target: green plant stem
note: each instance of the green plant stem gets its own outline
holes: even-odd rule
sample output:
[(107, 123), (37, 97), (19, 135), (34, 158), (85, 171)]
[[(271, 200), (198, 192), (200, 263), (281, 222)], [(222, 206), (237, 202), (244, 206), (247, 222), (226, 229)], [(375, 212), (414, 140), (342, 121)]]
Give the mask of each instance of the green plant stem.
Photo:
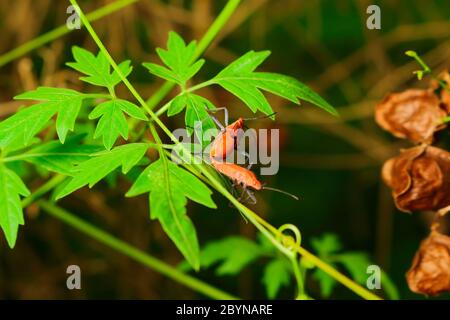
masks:
[[(97, 228), (87, 223), (68, 212), (49, 202), (41, 201), (40, 203), (41, 207), (55, 217), (101, 242), (152, 269), (163, 274), (212, 299), (225, 299), (229, 300), (238, 298), (211, 286), (170, 266), (140, 250), (133, 247)], [(62, 182), (66, 177), (62, 175), (56, 175), (36, 190), (29, 196), (22, 200), (21, 207), (26, 207), (40, 198), (50, 191)], [(112, 240), (113, 246), (110, 245)]]
[(110, 99), (114, 97), (110, 94), (94, 93), (91, 93), (87, 94), (83, 94), (83, 98), (101, 99)]
[(213, 84), (215, 84), (218, 82), (214, 79), (210, 79), (210, 80), (203, 82), (200, 83), (185, 90), (185, 92), (192, 92), (201, 89), (201, 88), (209, 86)]
[[(218, 82), (214, 79), (213, 79), (206, 81), (186, 89), (179, 93), (179, 95), (181, 95), (185, 93), (189, 93), (211, 85), (216, 83)], [(170, 107), (171, 101), (169, 101), (160, 108), (155, 113), (158, 117), (165, 113), (168, 109)]]
[(148, 108), (152, 109), (162, 101), (172, 90), (176, 85), (175, 83), (166, 81), (147, 101), (146, 104), (150, 107)]
[[(237, 8), (241, 0), (229, 0), (225, 6), (217, 17), (200, 40), (196, 48), (196, 51), (192, 61), (193, 62), (199, 58), (209, 46), (213, 41), (217, 35), (227, 22), (230, 18)], [(169, 94), (176, 85), (176, 84), (172, 82), (166, 81), (150, 98), (146, 100), (146, 105), (152, 110)], [(170, 104), (168, 103), (161, 108), (155, 113), (158, 117), (167, 111)], [(130, 127), (134, 128), (137, 122), (135, 119), (131, 119), (130, 123)]]
[(429, 73), (431, 72), (431, 68), (425, 63), (415, 51), (409, 50), (408, 52), (407, 50), (405, 54), (415, 59), (422, 68), (424, 73)]
[[(233, 14), (239, 5), (242, 0), (229, 0), (225, 6), (217, 17), (208, 29), (197, 45), (195, 54), (191, 62), (193, 62), (199, 58), (210, 45), (227, 22)], [(162, 101), (170, 92), (175, 86), (175, 84), (170, 82), (166, 81), (146, 102), (150, 109), (152, 109)]]
[[(184, 93), (188, 93), (193, 92), (200, 89), (211, 85), (216, 83), (218, 82), (214, 79), (212, 79), (198, 84), (187, 89), (182, 91), (179, 95), (183, 94)], [(156, 115), (159, 116), (165, 113), (168, 109), (171, 101), (168, 102), (155, 112)]]
[[(287, 256), (291, 261), (293, 258), (293, 254), (292, 250), (294, 250), (306, 259), (310, 260), (314, 265), (322, 270), (346, 287), (363, 298), (369, 300), (380, 300), (380, 297), (372, 293), (338, 271), (307, 250), (297, 243), (290, 241), (289, 244), (291, 246), (291, 250), (287, 249), (277, 239), (283, 240), (286, 236), (279, 230), (268, 223), (254, 212), (245, 206), (236, 199), (219, 183), (209, 174), (206, 169), (196, 165), (202, 173), (196, 172), (196, 168), (190, 165), (190, 171), (199, 177), (203, 174), (207, 179), (203, 178), (202, 180), (207, 180), (207, 183), (227, 198), (238, 210), (242, 212), (247, 219), (254, 224), (257, 229), (267, 238), (272, 242), (272, 244)], [(299, 283), (297, 276), (296, 275), (297, 283)], [(266, 230), (270, 230), (271, 234)]]
[(297, 258), (297, 255), (294, 255), (294, 256), (290, 258), (291, 263), (293, 268), (294, 274), (297, 284), (298, 291), (297, 293), (297, 297), (303, 297), (304, 295), (304, 279), (301, 273), (300, 267), (299, 266), (299, 262)]
[[(0, 56), (0, 68), (21, 56), (44, 45), (45, 44), (73, 31), (64, 24), (12, 50)], [(134, 3), (139, 0), (119, 0), (115, 2), (104, 6), (86, 15), (87, 19), (90, 21), (95, 21), (121, 9)]]
[(215, 20), (211, 25), (198, 44), (195, 55), (191, 62), (193, 62), (199, 58), (205, 51), (210, 45), (216, 37), (217, 35), (223, 28), (229, 19), (233, 14), (239, 5), (242, 0), (229, 0), (225, 6)]
[(155, 115), (159, 117), (160, 116), (165, 113), (170, 106), (171, 103), (170, 103), (172, 100), (168, 102), (162, 107), (155, 112)]
[[(271, 241), (276, 248), (288, 256), (292, 255), (291, 251), (283, 246), (277, 239), (284, 239), (284, 235), (251, 210), (246, 207), (241, 203), (218, 181), (203, 167), (199, 166), (200, 172), (209, 180), (216, 190), (217, 190), (224, 196), (270, 241)], [(100, 49), (104, 54), (125, 85), (142, 107), (175, 144), (179, 144), (188, 155), (190, 155), (189, 151), (182, 145), (165, 125), (148, 106), (143, 99), (129, 81), (123, 74), (103, 44), (78, 5), (76, 0), (69, 0), (77, 10), (79, 15), (87, 30)], [(359, 295), (366, 299), (380, 299), (380, 298), (342, 274), (299, 245), (292, 247), (300, 254), (313, 262), (318, 267)]]
[(7, 157), (0, 159), (0, 162), (6, 163), (7, 162), (12, 162), (24, 160), (37, 157), (54, 156), (89, 156), (92, 154), (88, 153), (78, 153), (62, 152), (58, 153), (54, 152), (55, 153), (30, 153), (20, 154), (15, 156)]
[(317, 267), (331, 276), (339, 282), (360, 296), (368, 300), (381, 300), (381, 298), (367, 290), (339, 272), (335, 269), (314, 255), (312, 254), (302, 247), (298, 247), (297, 249), (300, 254), (305, 258), (309, 260)]
[[(277, 239), (284, 239), (286, 236), (277, 229), (268, 223), (254, 212), (246, 207), (235, 198), (218, 182), (211, 176), (207, 170), (199, 166), (200, 171), (207, 177), (213, 187), (228, 199), (238, 210), (242, 212), (247, 219), (267, 238), (271, 241), (273, 245), (286, 255), (290, 260), (292, 257), (292, 250), (294, 250), (302, 256), (311, 261), (316, 266), (328, 274), (342, 284), (363, 298), (369, 300), (380, 300), (380, 297), (372, 293), (338, 271), (298, 244), (290, 242), (291, 250), (284, 247)], [(269, 229), (271, 233), (268, 232)]]
[(208, 284), (188, 275), (134, 247), (104, 231), (86, 222), (67, 211), (57, 206), (50, 202), (41, 200), (38, 203), (42, 209), (55, 218), (113, 249), (146, 266), (208, 297), (214, 299), (235, 300), (237, 298), (223, 291), (213, 287)]
[(123, 74), (117, 64), (111, 56), (106, 48), (96, 33), (86, 16), (81, 9), (78, 4), (76, 0), (69, 0), (76, 10), (79, 16), (85, 27), (99, 48), (103, 53), (106, 57), (108, 61), (113, 68), (117, 73), (122, 80), (122, 81), (131, 93), (135, 98), (141, 105), (141, 106), (165, 132), (170, 134), (170, 132), (168, 129), (154, 113), (149, 107), (144, 100), (139, 94), (129, 81)]
[(58, 174), (53, 177), (44, 184), (41, 186), (27, 197), (23, 199), (21, 203), (22, 207), (22, 208), (26, 207), (40, 198), (48, 192), (50, 191), (61, 183), (63, 182), (66, 177)]
[[(95, 156), (95, 153), (83, 153), (57, 152), (49, 153), (51, 152), (47, 153), (30, 153), (20, 154), (16, 156), (7, 157), (3, 158), (0, 158), (0, 163), (3, 163), (19, 161), (30, 159), (38, 157), (55, 156), (85, 156), (87, 157), (91, 156)], [(146, 141), (149, 147), (159, 148), (160, 147), (166, 149), (173, 149), (175, 145), (169, 144), (156, 143), (148, 142)]]
[[(228, 197), (229, 192), (223, 193), (217, 186), (215, 179), (208, 178), (208, 180), (198, 172), (194, 166), (187, 166), (186, 168), (213, 188), (220, 192), (234, 204), (257, 228), (261, 232), (281, 251), (292, 261), (293, 253), (281, 245), (275, 238), (282, 239), (284, 236), (282, 232), (269, 224), (252, 211), (244, 206), (233, 197)], [(290, 242), (291, 250), (294, 250), (306, 259), (309, 259), (317, 267), (321, 269), (342, 284), (363, 298), (370, 300), (379, 300), (381, 298), (359, 285), (314, 255), (298, 244)], [(274, 238), (264, 227), (271, 231), (275, 236)], [(297, 283), (299, 284), (298, 278), (296, 274)]]
[[(415, 59), (422, 69), (414, 72), (418, 77), (419, 80), (423, 80), (422, 79), (423, 74), (430, 74), (433, 80), (434, 80), (440, 85), (442, 89), (447, 90), (445, 91), (450, 92), (450, 87), (442, 80), (433, 74), (431, 69), (415, 51), (410, 50), (405, 52), (406, 55)], [(445, 123), (445, 118), (444, 121)]]

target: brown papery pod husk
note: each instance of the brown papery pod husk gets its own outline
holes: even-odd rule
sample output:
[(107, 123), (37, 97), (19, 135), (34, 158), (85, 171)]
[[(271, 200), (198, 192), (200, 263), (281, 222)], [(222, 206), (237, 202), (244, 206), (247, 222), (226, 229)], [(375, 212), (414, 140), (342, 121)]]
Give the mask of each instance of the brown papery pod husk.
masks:
[[(450, 115), (450, 92), (447, 90), (442, 90), (441, 93), (441, 99), (443, 106)], [(450, 84), (449, 85), (450, 87)]]
[(447, 70), (442, 73), (439, 77), (446, 85), (446, 88), (441, 88), (440, 94), (441, 102), (449, 115), (450, 113), (450, 75), (448, 71), (449, 70)]
[(404, 150), (400, 155), (385, 162), (382, 171), (382, 177), (386, 184), (392, 188), (392, 193), (396, 206), (402, 211), (408, 212), (415, 211), (437, 211), (450, 206), (450, 153), (440, 148), (424, 145)]
[(410, 290), (417, 293), (432, 296), (446, 292), (450, 292), (450, 237), (433, 230), (429, 236), (424, 240), (422, 242), (419, 249), (416, 253), (411, 266), (406, 276)]
[(433, 90), (410, 89), (399, 93), (392, 93), (387, 96), (376, 106), (375, 115), (376, 122), (384, 129), (388, 131), (397, 137), (404, 138), (417, 143), (424, 143), (431, 144), (433, 140), (433, 136), (435, 132), (444, 128), (445, 124), (442, 123), (442, 119), (447, 116), (447, 112), (440, 105), (439, 98), (434, 94)]

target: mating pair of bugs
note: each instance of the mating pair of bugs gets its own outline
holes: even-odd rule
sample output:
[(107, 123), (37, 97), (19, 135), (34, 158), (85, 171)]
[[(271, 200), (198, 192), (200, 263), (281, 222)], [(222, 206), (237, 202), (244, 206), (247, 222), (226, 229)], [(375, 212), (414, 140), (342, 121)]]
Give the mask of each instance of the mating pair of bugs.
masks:
[[(265, 186), (250, 169), (252, 163), (250, 163), (248, 168), (241, 167), (234, 163), (224, 162), (229, 154), (233, 152), (238, 146), (241, 131), (244, 127), (244, 122), (247, 120), (261, 119), (263, 117), (257, 118), (250, 118), (248, 119), (240, 118), (234, 122), (228, 125), (228, 110), (224, 107), (211, 110), (208, 110), (212, 119), (220, 127), (220, 132), (212, 143), (210, 151), (210, 158), (211, 164), (217, 171), (231, 179), (234, 183), (234, 185), (240, 185), (243, 189), (240, 199), (241, 201), (245, 192), (249, 200), (254, 204), (257, 202), (252, 190), (260, 190), (265, 189), (280, 192), (288, 195), (297, 200), (298, 200), (298, 197), (281, 190)], [(225, 123), (225, 127), (211, 114), (221, 110), (224, 111)], [(269, 117), (273, 115), (266, 116), (264, 117)]]

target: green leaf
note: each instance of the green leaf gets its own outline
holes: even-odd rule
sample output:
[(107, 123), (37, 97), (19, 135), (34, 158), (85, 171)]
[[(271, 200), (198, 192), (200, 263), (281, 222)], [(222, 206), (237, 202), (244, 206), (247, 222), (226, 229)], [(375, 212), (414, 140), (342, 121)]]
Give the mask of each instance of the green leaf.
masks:
[[(343, 248), (338, 238), (335, 234), (327, 233), (320, 237), (312, 239), (312, 246), (318, 253), (319, 258), (320, 258), (335, 268), (339, 265), (343, 266), (350, 275), (352, 279), (360, 284), (365, 285), (368, 277), (367, 271), (367, 267), (372, 264), (368, 255), (364, 252), (351, 252), (337, 253)], [(321, 289), (321, 293), (323, 297), (329, 297), (337, 283), (331, 276), (319, 269), (315, 269), (313, 276), (319, 282)], [(382, 272), (381, 279), (382, 286), (386, 294), (393, 299), (398, 299), (399, 295), (394, 283), (391, 281), (386, 273)]]
[[(325, 233), (319, 237), (311, 239), (312, 246), (317, 253), (320, 258), (335, 268), (338, 267), (333, 263), (335, 262), (329, 261), (334, 258), (333, 254), (335, 254), (342, 249), (342, 245), (339, 240), (338, 236), (332, 233)], [(337, 283), (334, 279), (326, 273), (320, 269), (316, 269), (313, 274), (313, 278), (318, 281), (321, 289), (322, 296), (326, 298), (330, 296)]]
[(143, 66), (148, 69), (150, 73), (166, 80), (172, 82), (176, 83), (180, 83), (180, 81), (174, 73), (170, 70), (163, 66), (153, 63), (143, 63)]
[[(125, 60), (118, 64), (118, 67), (124, 77), (128, 77), (131, 73), (133, 69), (133, 67), (131, 65), (131, 60)], [(118, 84), (122, 81), (122, 79), (115, 69), (113, 71), (111, 77), (111, 84), (112, 86), (116, 86)]]
[[(193, 94), (187, 94), (187, 106), (185, 116), (185, 121), (188, 133), (191, 134), (193, 130), (192, 127), (197, 133), (200, 128), (203, 132), (209, 129), (216, 129), (215, 124), (209, 115), (207, 111), (209, 109), (213, 109), (216, 107), (208, 100), (200, 96)], [(201, 124), (201, 126), (198, 125)]]
[(216, 263), (221, 262), (216, 271), (216, 275), (233, 275), (238, 273), (246, 266), (258, 258), (264, 255), (265, 251), (255, 243), (242, 237), (231, 236), (208, 244), (201, 250), (201, 263), (202, 267), (209, 267)]
[(357, 282), (361, 284), (365, 284), (368, 276), (367, 271), (367, 267), (372, 264), (367, 254), (363, 252), (346, 252), (341, 254), (334, 256), (334, 260), (342, 264), (350, 274), (353, 279)]
[(100, 118), (95, 131), (94, 138), (103, 137), (103, 143), (106, 149), (110, 150), (119, 136), (120, 134), (126, 141), (128, 138), (128, 124), (124, 114), (125, 113), (136, 119), (143, 120), (148, 120), (144, 113), (139, 107), (128, 101), (119, 99), (114, 99), (102, 103), (96, 106), (93, 111), (89, 115), (89, 119), (93, 119)]
[(208, 109), (215, 109), (215, 106), (207, 99), (195, 94), (185, 93), (174, 98), (169, 107), (167, 115), (172, 116), (182, 111), (186, 106), (185, 120), (186, 130), (190, 136), (194, 130), (197, 137), (204, 143), (207, 137), (203, 137), (205, 132), (210, 129), (216, 129), (215, 123), (208, 114)]
[[(351, 278), (356, 282), (361, 284), (365, 284), (368, 276), (366, 272), (368, 266), (371, 264), (367, 254), (360, 252), (348, 252), (344, 253), (338, 254), (331, 256), (324, 260), (331, 265), (336, 268), (336, 264), (341, 263), (350, 274)], [(324, 297), (329, 297), (337, 283), (334, 278), (333, 278), (321, 270), (317, 269), (313, 275), (315, 279), (319, 281), (321, 288), (321, 292)], [(329, 239), (327, 243), (329, 246), (332, 242), (329, 240), (333, 239), (329, 233), (324, 239)], [(335, 263), (331, 263), (328, 259), (332, 260)], [(319, 257), (323, 258), (324, 257), (319, 254)], [(333, 249), (332, 251), (335, 251), (334, 248), (327, 247)], [(328, 251), (328, 255), (331, 251)]]
[(55, 113), (56, 111), (54, 107), (51, 103), (43, 103), (22, 109), (12, 116), (1, 122), (0, 123), (0, 149), (6, 150), (7, 149), (12, 149), (16, 150), (28, 146), (33, 140), (34, 136), (47, 126), (51, 118)]
[(322, 237), (316, 238), (312, 238), (311, 241), (312, 246), (319, 256), (324, 257), (339, 251), (342, 249), (342, 244), (341, 244), (337, 235), (330, 233), (326, 233), (321, 236)]
[(270, 262), (266, 266), (264, 270), (262, 281), (266, 288), (267, 295), (270, 299), (274, 299), (277, 295), (280, 288), (289, 284), (290, 280), (290, 269), (283, 260), (279, 259), (275, 259)]
[(253, 71), (270, 55), (270, 51), (264, 51), (258, 52), (250, 51), (230, 64), (214, 77), (211, 81), (218, 84), (239, 98), (254, 112), (258, 110), (267, 115), (274, 113), (272, 109), (261, 90), (266, 91), (284, 98), (297, 104), (300, 104), (300, 99), (307, 101), (317, 106), (322, 108), (333, 115), (337, 115), (337, 111), (322, 98), (308, 87), (299, 81), (291, 77), (275, 73), (257, 72)]
[(144, 143), (133, 143), (117, 147), (109, 151), (100, 152), (96, 154), (88, 160), (81, 163), (73, 169), (72, 173), (73, 177), (63, 189), (57, 194), (56, 198), (59, 199), (88, 184), (90, 188), (114, 170), (121, 166), (122, 166), (122, 172), (125, 174), (141, 160), (148, 148), (148, 145)]
[(72, 175), (73, 166), (90, 159), (91, 154), (101, 151), (103, 148), (92, 145), (84, 145), (80, 144), (84, 135), (79, 135), (67, 139), (66, 144), (61, 144), (60, 141), (52, 141), (38, 146), (22, 154), (21, 157), (25, 160), (31, 163), (42, 167), (48, 170), (66, 175)]
[(167, 50), (157, 48), (157, 53), (162, 61), (168, 68), (152, 63), (144, 63), (143, 65), (153, 74), (157, 76), (184, 86), (187, 80), (191, 78), (200, 70), (204, 63), (203, 59), (194, 62), (196, 47), (196, 42), (192, 41), (187, 45), (181, 37), (176, 33), (171, 31), (169, 34), (167, 45)]
[[(370, 259), (368, 255), (364, 252), (347, 252), (334, 256), (333, 259), (339, 263), (341, 263), (350, 274), (353, 279), (360, 284), (365, 285), (369, 276), (367, 272), (367, 267), (373, 264)], [(395, 285), (386, 273), (382, 271), (381, 274), (381, 283), (383, 291), (387, 294), (390, 299), (398, 299), (399, 295), (398, 291)]]
[[(99, 86), (106, 87), (110, 89), (119, 84), (121, 80), (119, 76), (116, 72), (110, 73), (111, 67), (106, 57), (101, 50), (98, 52), (97, 56), (86, 50), (76, 46), (72, 46), (72, 51), (75, 61), (67, 63), (68, 66), (86, 75), (87, 76), (80, 77), (81, 80), (94, 85)], [(128, 59), (118, 65), (122, 74), (126, 77), (132, 72), (132, 68)]]
[(190, 264), (195, 270), (199, 269), (200, 262), (199, 257), (199, 246), (195, 227), (187, 215), (186, 210), (187, 198), (206, 206), (212, 208), (216, 207), (211, 198), (212, 192), (195, 176), (163, 157), (149, 165), (142, 173), (135, 182), (126, 195), (130, 197), (149, 192), (151, 219), (158, 219), (166, 233), (175, 244)]
[[(321, 294), (324, 298), (328, 298), (337, 284), (336, 280), (320, 269), (316, 269), (313, 274), (313, 278), (317, 280), (318, 281), (320, 286)], [(336, 267), (332, 264), (328, 263), (329, 264), (334, 267)]]
[(36, 105), (46, 109), (53, 110), (53, 114), (58, 112), (58, 116), (56, 122), (56, 129), (60, 140), (63, 144), (68, 132), (69, 131), (73, 131), (75, 123), (81, 107), (84, 96), (83, 94), (71, 89), (46, 87), (39, 87), (35, 90), (26, 92), (15, 97), (18, 100), (30, 100), (43, 101), (43, 103)]
[(24, 221), (20, 196), (28, 196), (30, 192), (16, 173), (6, 167), (4, 164), (0, 163), (0, 226), (4, 233), (10, 248), (14, 247), (16, 242), (19, 225), (23, 225)]
[(271, 241), (263, 234), (262, 233), (258, 233), (257, 236), (258, 245), (269, 254), (275, 254), (278, 252)]
[(385, 293), (389, 299), (395, 300), (399, 300), (400, 296), (397, 288), (395, 284), (389, 276), (383, 271), (381, 273), (381, 280), (382, 288)]
[(167, 115), (170, 117), (175, 115), (181, 112), (186, 106), (188, 102), (188, 100), (189, 94), (183, 94), (176, 96), (171, 102), (168, 109)]

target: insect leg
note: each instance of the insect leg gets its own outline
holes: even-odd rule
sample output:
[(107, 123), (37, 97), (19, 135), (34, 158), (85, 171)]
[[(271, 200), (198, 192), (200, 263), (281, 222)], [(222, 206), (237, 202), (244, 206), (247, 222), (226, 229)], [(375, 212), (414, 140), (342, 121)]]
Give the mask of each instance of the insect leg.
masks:
[(255, 197), (253, 192), (246, 187), (245, 186), (244, 190), (247, 194), (247, 199), (251, 200), (250, 204), (254, 204), (253, 205), (257, 203), (256, 197)]
[(250, 156), (246, 151), (242, 151), (241, 154), (244, 155), (245, 158), (247, 158), (249, 162), (247, 166), (247, 169), (250, 170), (254, 163), (251, 163), (250, 160)]
[(247, 190), (245, 186), (244, 186), (242, 190), (241, 194), (239, 198), (239, 202), (240, 201), (244, 199), (244, 194), (246, 194), (246, 190)]
[(216, 124), (220, 129), (221, 131), (225, 131), (225, 128), (215, 116), (211, 115), (210, 116), (211, 118)]
[[(228, 109), (225, 107), (218, 107), (220, 108), (212, 109), (207, 109), (208, 113), (214, 113), (220, 111), (224, 111), (224, 120), (225, 126), (228, 126), (228, 118), (229, 120), (228, 113)], [(223, 127), (220, 123), (219, 127), (223, 128), (224, 126)], [(218, 121), (217, 118), (216, 121)]]

